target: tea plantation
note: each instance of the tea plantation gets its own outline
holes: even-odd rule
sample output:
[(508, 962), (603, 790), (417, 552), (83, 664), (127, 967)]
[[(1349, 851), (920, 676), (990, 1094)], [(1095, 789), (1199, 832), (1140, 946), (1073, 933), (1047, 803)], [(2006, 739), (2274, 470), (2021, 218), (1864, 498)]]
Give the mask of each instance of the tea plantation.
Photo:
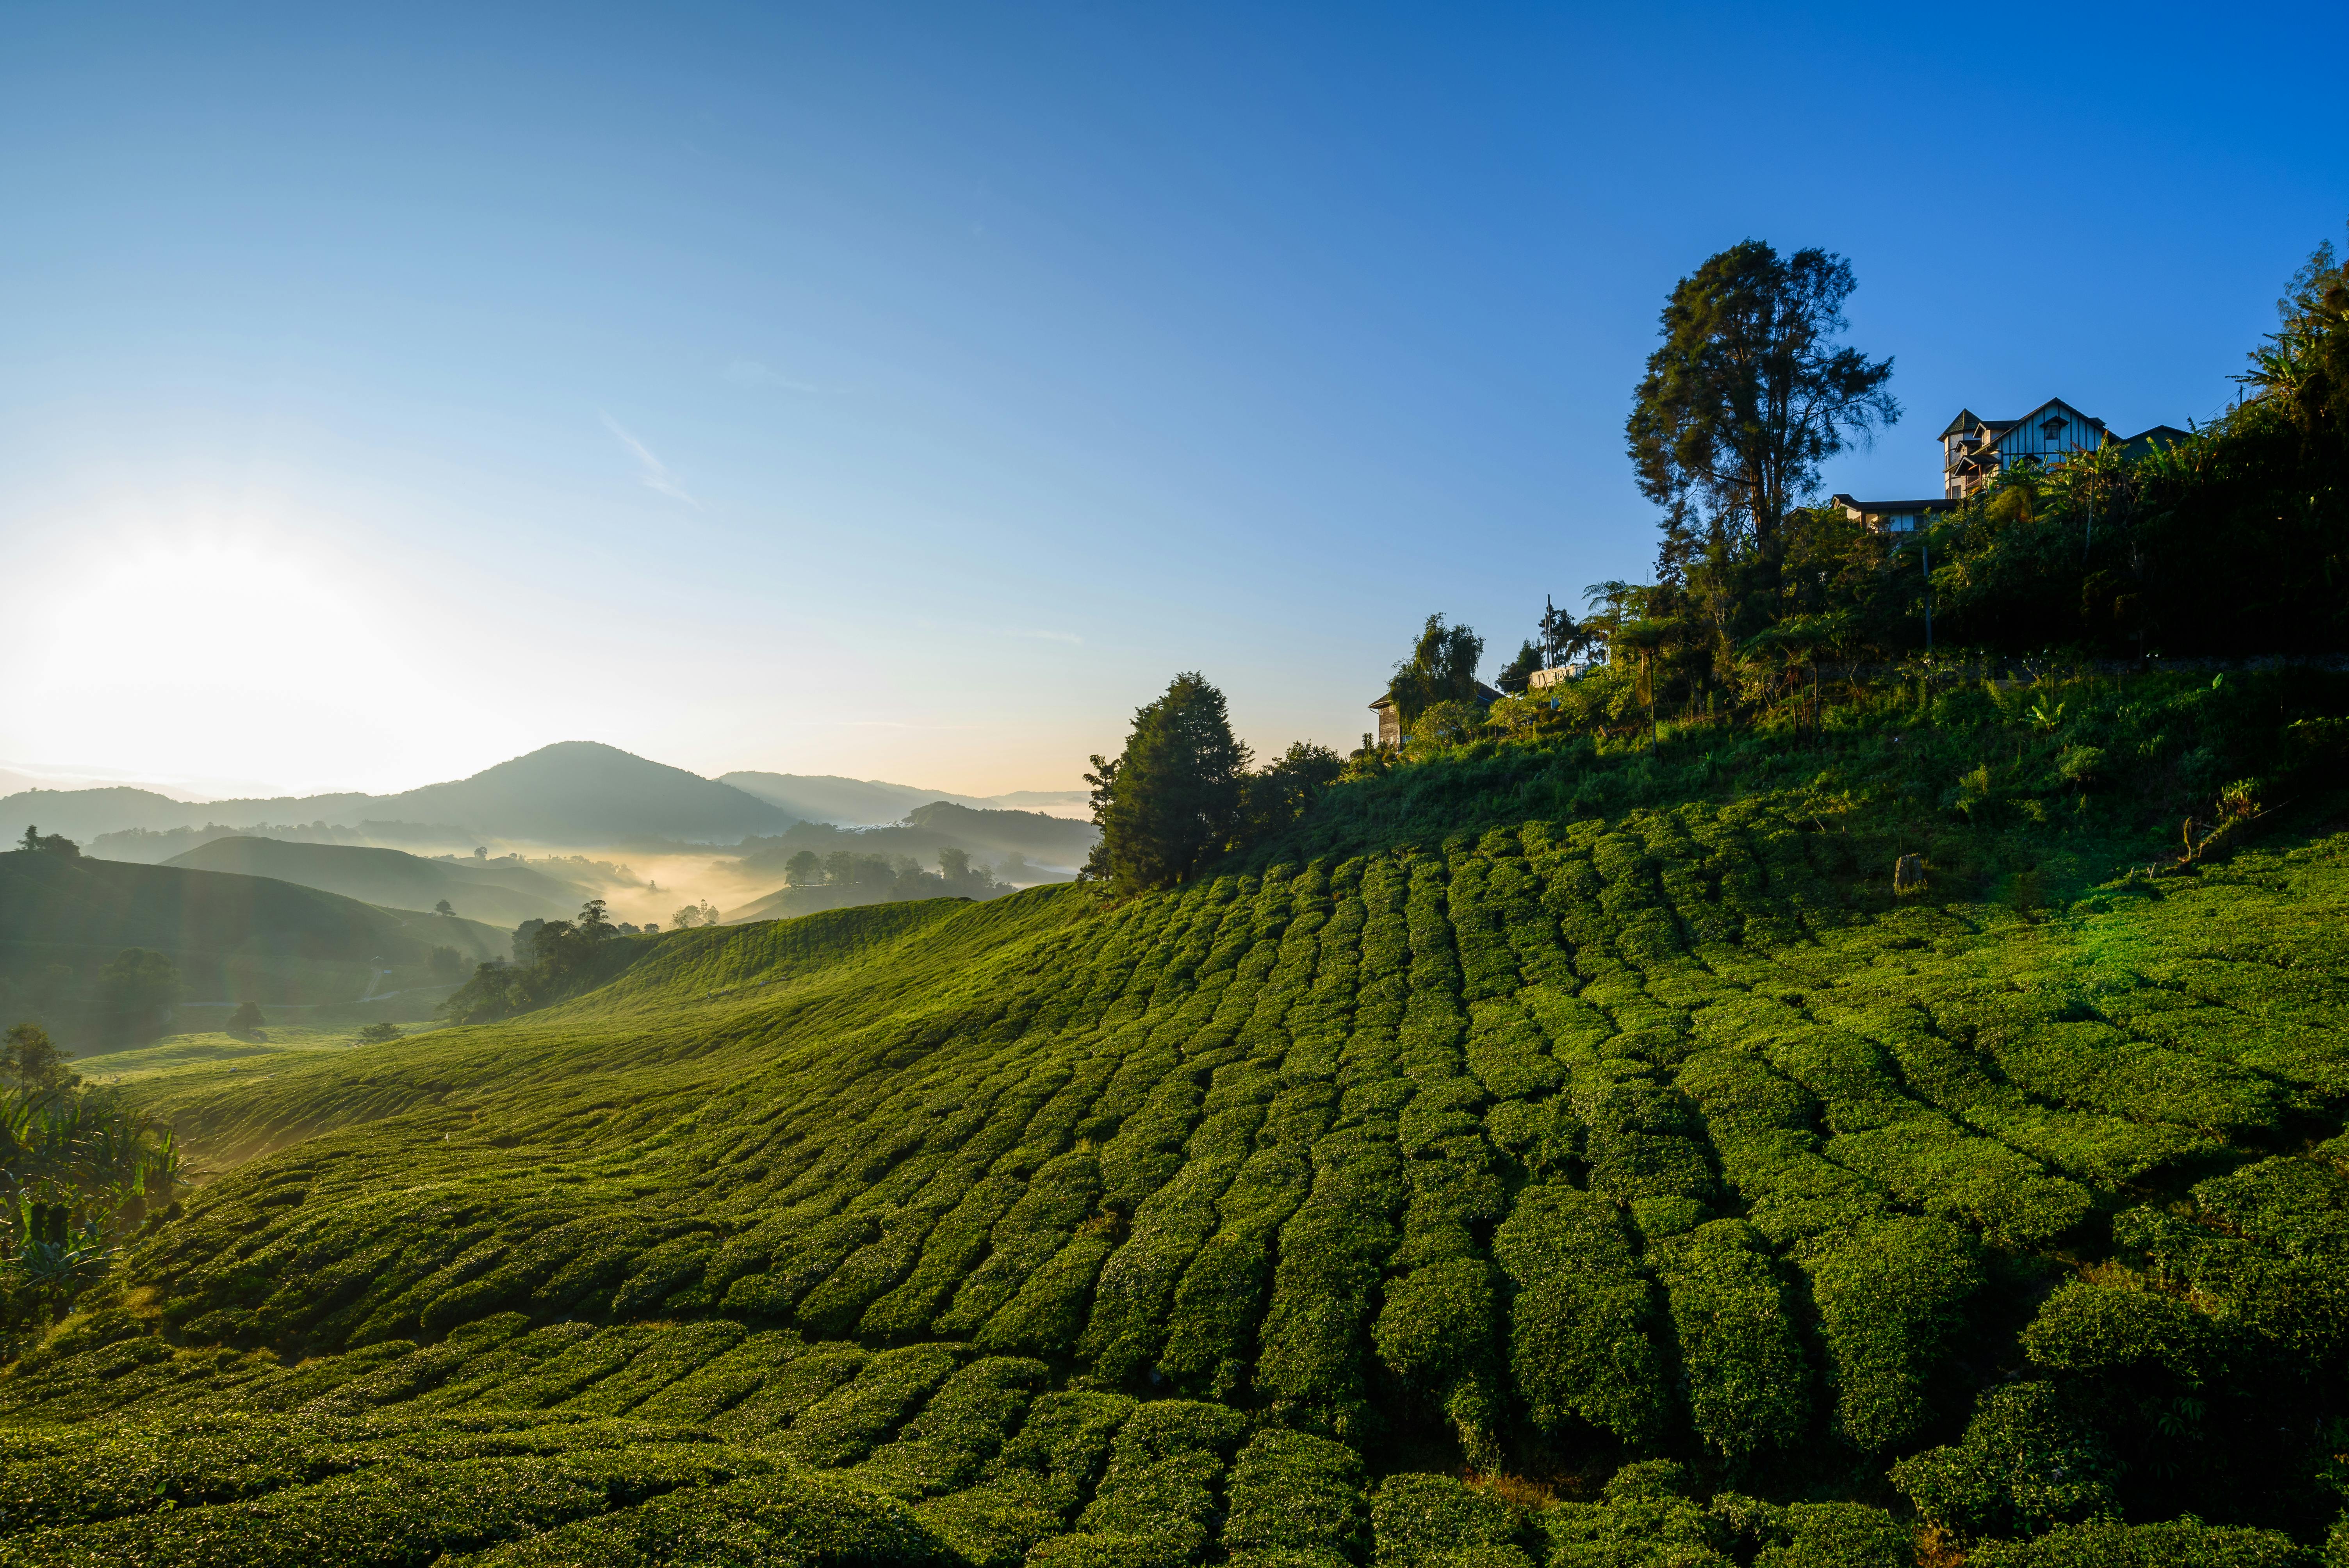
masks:
[(0, 1383), (0, 1563), (31, 1564), (938, 1564), (942, 1568), (1568, 1568), (1645, 1564), (1802, 1567), (2349, 1563), (2349, 1542), (2324, 1545), (2349, 1481), (2349, 831), (2320, 818), (2177, 875), (2113, 879), (2067, 904), (1855, 892), (1884, 875), (1812, 801), (1781, 791), (1511, 822), (1282, 860), (1120, 903), (1081, 885), (665, 934), (608, 985), (549, 1010), (326, 1060), (160, 1107), (199, 1151), (239, 1161)]

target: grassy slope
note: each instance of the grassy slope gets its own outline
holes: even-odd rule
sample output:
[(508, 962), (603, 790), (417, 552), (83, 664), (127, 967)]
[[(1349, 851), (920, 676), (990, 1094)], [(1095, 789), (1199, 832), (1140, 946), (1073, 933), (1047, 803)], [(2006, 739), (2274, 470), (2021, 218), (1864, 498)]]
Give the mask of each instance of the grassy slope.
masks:
[[(1523, 790), (1652, 792), (1673, 754), (1541, 771), (1506, 752), (1361, 787), (1341, 801), (1383, 844), (1105, 908), (1080, 887), (666, 934), (604, 990), (541, 1014), (332, 1058), (174, 1099), (183, 1133), (219, 1157), (311, 1135), (212, 1187), (133, 1262), (131, 1303), (82, 1318), (0, 1385), (28, 1432), (3, 1454), (19, 1490), (88, 1470), (86, 1523), (16, 1512), (23, 1561), (205, 1561), (193, 1540), (268, 1561), (323, 1519), (359, 1518), (399, 1553), (505, 1547), (502, 1561), (684, 1561), (693, 1531), (804, 1552), (818, 1518), (851, 1511), (872, 1556), (1011, 1563), (1024, 1553), (1174, 1565), (1224, 1550), (1412, 1564), (1477, 1540), (1576, 1563), (1573, 1542), (1615, 1533), (1744, 1555), (1815, 1516), (1708, 1515), (1622, 1477), (1610, 1501), (1516, 1515), (1481, 1493), (1408, 1474), (1472, 1462), (1583, 1494), (1628, 1458), (1676, 1456), (1704, 1487), (1891, 1502), (1887, 1464), (1958, 1437), (1974, 1397), (2029, 1366), (2084, 1399), (2104, 1386), (2017, 1338), (2052, 1291), (2085, 1273), (2107, 1296), (2184, 1278), (2240, 1358), (2175, 1445), (2115, 1420), (2126, 1510), (2321, 1529), (2329, 1376), (2255, 1372), (2299, 1348), (2261, 1293), (2329, 1246), (2258, 1194), (2348, 1188), (2321, 1151), (2347, 1106), (2348, 840), (2323, 811), (2200, 875), (2086, 889), (2096, 871), (2150, 852), (2143, 823), (2083, 808), (2052, 826), (2022, 788), (1914, 830), (1901, 820), (1909, 759), (1852, 736), (1770, 796), (1437, 833), (1420, 824), (1504, 817)], [(1906, 907), (1880, 890), (1879, 843), (1934, 832), (1935, 892)], [(2012, 898), (2017, 870), (2044, 868), (2048, 890), (2086, 894), (2050, 913)], [(104, 1452), (36, 1427), (105, 1414)]]

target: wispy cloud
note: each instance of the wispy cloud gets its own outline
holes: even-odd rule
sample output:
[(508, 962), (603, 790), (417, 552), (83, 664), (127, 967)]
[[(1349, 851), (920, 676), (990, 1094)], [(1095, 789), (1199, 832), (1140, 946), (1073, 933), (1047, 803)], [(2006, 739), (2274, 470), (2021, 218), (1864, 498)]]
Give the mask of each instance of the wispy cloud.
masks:
[(815, 393), (823, 390), (815, 385), (786, 377), (754, 360), (736, 359), (728, 366), (723, 373), (726, 379), (741, 386), (766, 387), (806, 393)]
[(1082, 638), (1079, 635), (1069, 632), (1045, 629), (1010, 628), (1009, 634), (1019, 637), (1063, 643), (1074, 645), (1082, 645)]
[(633, 454), (640, 465), (640, 479), (647, 488), (697, 508), (700, 505), (677, 476), (653, 451), (605, 412), (600, 417), (606, 429)]

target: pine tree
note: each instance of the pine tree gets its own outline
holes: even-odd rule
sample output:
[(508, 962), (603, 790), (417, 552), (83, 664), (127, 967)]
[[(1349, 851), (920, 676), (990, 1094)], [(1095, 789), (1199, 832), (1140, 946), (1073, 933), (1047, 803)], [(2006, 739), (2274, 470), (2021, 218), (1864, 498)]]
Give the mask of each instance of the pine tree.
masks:
[(1125, 750), (1113, 761), (1093, 758), (1094, 818), (1103, 833), (1086, 867), (1087, 874), (1107, 880), (1121, 894), (1188, 881), (1206, 861), (1227, 846), (1239, 824), (1249, 750), (1231, 732), (1224, 696), (1197, 672), (1179, 674), (1158, 700), (1138, 710)]

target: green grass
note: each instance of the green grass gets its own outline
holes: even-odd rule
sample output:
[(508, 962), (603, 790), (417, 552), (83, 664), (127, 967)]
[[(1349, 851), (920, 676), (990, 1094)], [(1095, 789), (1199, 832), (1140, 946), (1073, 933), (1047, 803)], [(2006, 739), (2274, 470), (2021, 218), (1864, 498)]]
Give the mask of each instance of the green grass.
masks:
[[(662, 934), (602, 989), (539, 1013), (359, 1050), (283, 1051), (264, 1075), (191, 1065), (150, 1078), (198, 1155), (233, 1163), (45, 1346), (1, 1377), (0, 1542), (15, 1562), (288, 1560), (319, 1531), (353, 1562), (802, 1561), (845, 1528), (869, 1557), (955, 1563), (1901, 1563), (1920, 1524), (2014, 1544), (2012, 1560), (2282, 1561), (2327, 1528), (2349, 1333), (2349, 834), (2321, 796), (2189, 875), (2114, 877), (2151, 852), (2153, 828), (2108, 800), (2097, 830), (1940, 817), (1934, 884), (1913, 901), (1881, 887), (1909, 809), (1867, 781), (1912, 766), (1852, 732), (1836, 813), (1817, 785), (1568, 816), (1506, 815), (1534, 762), (1501, 751), (1346, 789), (1452, 790), (1456, 831), (1374, 832), (1119, 905), (1073, 886)], [(1568, 750), (1566, 789), (1628, 790), (1645, 758)], [(1999, 865), (2027, 853), (2077, 860), (2033, 902), (2008, 897)], [(1379, 803), (1340, 798), (1320, 839)]]

